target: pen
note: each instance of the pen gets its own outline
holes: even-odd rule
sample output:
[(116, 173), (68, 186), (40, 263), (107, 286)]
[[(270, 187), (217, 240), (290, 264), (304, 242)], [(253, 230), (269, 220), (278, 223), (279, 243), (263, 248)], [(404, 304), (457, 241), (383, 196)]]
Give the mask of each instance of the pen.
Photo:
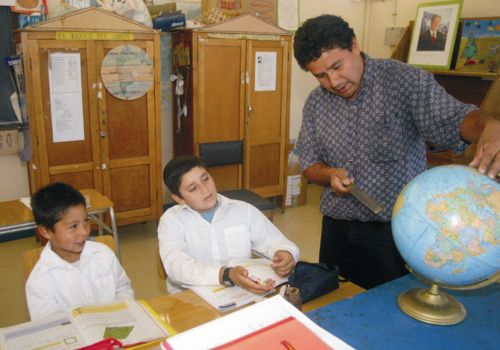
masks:
[(285, 340), (282, 341), (280, 342), (282, 346), (283, 345), (286, 350), (295, 350), (295, 348), (289, 341)]
[(231, 302), (226, 304), (220, 305), (217, 307), (221, 310), (223, 310), (237, 306), (235, 302)]

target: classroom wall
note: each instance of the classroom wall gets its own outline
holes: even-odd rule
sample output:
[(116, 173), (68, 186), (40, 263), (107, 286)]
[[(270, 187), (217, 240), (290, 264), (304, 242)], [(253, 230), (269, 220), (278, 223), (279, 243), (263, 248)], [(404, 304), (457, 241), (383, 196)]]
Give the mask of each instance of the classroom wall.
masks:
[[(301, 0), (300, 7), (300, 21), (326, 13), (339, 15), (349, 22), (355, 33), (364, 51), (372, 57), (381, 58), (389, 58), (394, 48), (384, 44), (385, 28), (394, 26), (406, 27), (410, 21), (415, 19), (418, 3), (437, 2), (433, 0), (331, 0), (327, 1), (321, 0)], [(299, 132), (302, 118), (301, 111), (309, 92), (318, 84), (310, 74), (301, 70), (294, 61), (292, 68), (291, 105), (290, 120), (290, 139), (296, 138)], [(464, 0), (461, 18), (500, 16), (500, 0)], [(394, 21), (393, 13), (397, 13)]]
[[(383, 58), (391, 55), (393, 48), (384, 44), (384, 38), (385, 28), (393, 26), (407, 26), (410, 20), (414, 19), (418, 3), (433, 2), (432, 0), (300, 0), (300, 21), (322, 14), (327, 13), (340, 15), (351, 24), (364, 51), (373, 57)], [(20, 161), (17, 156), (0, 157), (0, 201), (9, 200), (29, 195), (29, 185), (26, 164)], [(308, 73), (301, 70), (293, 59), (292, 71), (290, 117), (290, 138), (296, 138), (300, 128), (302, 107), (308, 94), (317, 84), (316, 80)], [(464, 0), (462, 12), (462, 17), (480, 17), (495, 16), (500, 17), (500, 11), (499, 0)], [(172, 140), (169, 140), (165, 133), (162, 140), (163, 145), (171, 144)], [(393, 16), (395, 5), (397, 5), (395, 20)], [(164, 149), (162, 153), (169, 153)]]

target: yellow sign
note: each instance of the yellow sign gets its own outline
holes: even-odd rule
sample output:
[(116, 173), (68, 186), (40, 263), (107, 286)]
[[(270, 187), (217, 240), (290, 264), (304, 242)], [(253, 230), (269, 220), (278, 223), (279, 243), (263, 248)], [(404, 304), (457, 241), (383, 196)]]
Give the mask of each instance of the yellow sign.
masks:
[(134, 40), (134, 34), (132, 33), (102, 32), (56, 32), (56, 40)]

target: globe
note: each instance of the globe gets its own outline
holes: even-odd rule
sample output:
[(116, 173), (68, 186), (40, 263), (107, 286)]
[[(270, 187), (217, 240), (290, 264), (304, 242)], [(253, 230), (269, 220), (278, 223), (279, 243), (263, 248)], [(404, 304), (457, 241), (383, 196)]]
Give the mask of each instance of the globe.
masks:
[(433, 284), (449, 288), (474, 285), (493, 278), (497, 279), (500, 269), (500, 184), (472, 168), (459, 165), (450, 165), (432, 168), (420, 174), (407, 184), (398, 197), (393, 209), (392, 220), (392, 229), (395, 243), (401, 255), (412, 271)]

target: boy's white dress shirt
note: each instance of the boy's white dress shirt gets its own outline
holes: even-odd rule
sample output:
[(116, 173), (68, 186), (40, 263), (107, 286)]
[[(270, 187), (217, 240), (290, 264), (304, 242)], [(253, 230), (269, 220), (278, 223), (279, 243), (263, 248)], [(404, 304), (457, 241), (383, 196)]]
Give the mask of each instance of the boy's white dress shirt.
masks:
[(296, 263), (299, 258), (299, 250), (297, 246), (283, 235), (257, 208), (243, 201), (233, 200), (218, 194), (218, 206), (211, 222), (207, 222), (198, 212), (185, 205), (177, 205), (167, 210), (160, 219), (158, 231), (160, 254), (168, 276), (167, 281), (167, 289), (171, 294), (181, 290), (180, 286), (199, 285), (219, 285), (219, 269), (231, 259), (238, 258), (252, 258), (252, 249), (271, 259), (277, 250), (284, 250), (291, 253)]
[(129, 278), (119, 262), (114, 252), (104, 244), (91, 241), (87, 241), (81, 254), (80, 260), (75, 263), (69, 263), (54, 253), (49, 241), (42, 252), (40, 258), (31, 273), (26, 283), (26, 296), (30, 315), (32, 320), (43, 318), (60, 311), (66, 311), (71, 307), (79, 305), (112, 302), (119, 299), (134, 299), (134, 293)]

